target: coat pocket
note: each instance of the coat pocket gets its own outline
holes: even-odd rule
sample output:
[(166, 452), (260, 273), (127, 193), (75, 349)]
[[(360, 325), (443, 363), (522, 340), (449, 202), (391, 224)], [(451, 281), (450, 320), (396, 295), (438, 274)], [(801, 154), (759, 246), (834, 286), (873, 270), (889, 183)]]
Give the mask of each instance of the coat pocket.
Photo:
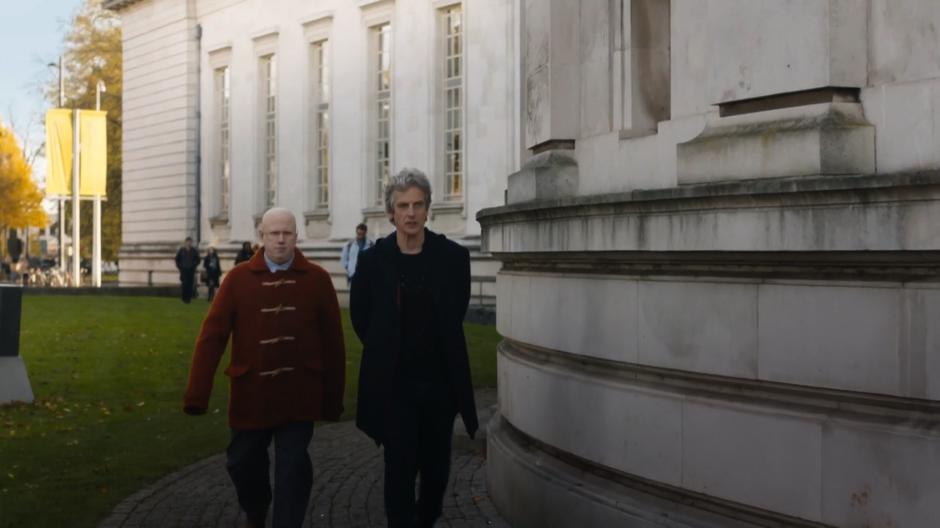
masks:
[(225, 369), (224, 373), (228, 376), (233, 379), (238, 378), (246, 374), (250, 371), (250, 367), (239, 365), (230, 365)]

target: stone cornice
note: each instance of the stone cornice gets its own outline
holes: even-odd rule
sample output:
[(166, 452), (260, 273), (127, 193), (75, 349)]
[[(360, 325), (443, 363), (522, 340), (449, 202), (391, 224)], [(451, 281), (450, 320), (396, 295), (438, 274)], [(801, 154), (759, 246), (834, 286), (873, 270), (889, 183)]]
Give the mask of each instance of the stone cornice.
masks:
[(586, 252), (841, 252), (940, 251), (940, 237), (931, 220), (940, 216), (940, 170), (901, 174), (845, 177), (810, 177), (689, 185), (675, 188), (518, 203), (480, 211), (476, 216), (483, 228), (485, 250), (495, 254)]
[(545, 210), (572, 209), (618, 204), (724, 198), (841, 191), (856, 191), (929, 186), (940, 186), (940, 169), (891, 174), (836, 176), (826, 175), (695, 184), (659, 189), (638, 190), (626, 192), (572, 197), (553, 200), (527, 202), (482, 209), (476, 215), (477, 220), (482, 223), (499, 220), (504, 215)]
[(496, 255), (503, 263), (502, 272), (542, 273), (570, 275), (655, 276), (727, 277), (745, 280), (803, 279), (812, 280), (915, 282), (920, 283), (940, 281), (940, 251), (855, 251), (851, 252), (709, 251), (667, 252), (633, 251), (594, 251), (590, 252), (526, 253), (501, 253)]

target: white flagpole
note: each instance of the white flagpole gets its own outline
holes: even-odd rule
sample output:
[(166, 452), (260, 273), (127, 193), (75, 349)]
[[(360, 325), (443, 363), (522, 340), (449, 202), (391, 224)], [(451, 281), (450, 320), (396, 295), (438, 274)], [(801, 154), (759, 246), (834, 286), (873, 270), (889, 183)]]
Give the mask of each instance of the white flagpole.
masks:
[(59, 196), (57, 200), (59, 211), (59, 231), (58, 235), (59, 243), (59, 269), (64, 273), (67, 268), (67, 264), (65, 244), (66, 222), (66, 215), (65, 211), (66, 199), (64, 196)]
[(101, 195), (94, 195), (94, 230), (93, 253), (93, 286), (101, 288), (101, 273), (102, 269), (101, 256)]
[(79, 161), (80, 139), (80, 109), (74, 109), (73, 142), (72, 198), (72, 283), (73, 287), (81, 287), (80, 251), (80, 212), (79, 189), (80, 165)]
[[(101, 205), (102, 201), (100, 193), (94, 196), (94, 222), (93, 245), (93, 259), (92, 263), (93, 269), (93, 287), (101, 288), (101, 273), (102, 269), (101, 256)], [(99, 80), (96, 85), (96, 110), (100, 112), (100, 93), (106, 90), (105, 84)]]

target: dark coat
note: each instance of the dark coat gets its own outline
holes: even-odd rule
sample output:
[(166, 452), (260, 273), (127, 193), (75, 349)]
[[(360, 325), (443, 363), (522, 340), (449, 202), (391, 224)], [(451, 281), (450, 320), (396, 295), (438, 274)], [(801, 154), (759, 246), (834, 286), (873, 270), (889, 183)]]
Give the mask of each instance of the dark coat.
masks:
[(246, 250), (245, 248), (240, 249), (235, 258), (234, 263), (236, 265), (242, 262), (246, 262), (246, 261), (250, 260), (254, 253), (250, 249)]
[(198, 251), (194, 246), (188, 249), (184, 246), (179, 248), (175, 258), (175, 262), (177, 269), (181, 272), (194, 272), (198, 266), (200, 261), (200, 256)]
[[(384, 442), (384, 417), (399, 359), (400, 340), (400, 314), (397, 298), (399, 282), (398, 260), (400, 253), (394, 232), (359, 255), (356, 271), (351, 283), (350, 310), (353, 326), (363, 345), (358, 392), (357, 426), (378, 443)], [(429, 284), (432, 291), (435, 335), (434, 343), (444, 359), (447, 382), (468, 434), (472, 437), (478, 428), (478, 424), (463, 324), (470, 297), (470, 263), (468, 250), (443, 236), (425, 229), (426, 242), (423, 249), (430, 260)]]
[(230, 363), (224, 371), (230, 378), (229, 425), (238, 430), (266, 429), (293, 421), (338, 420), (342, 413), (345, 377), (345, 350), (339, 306), (329, 273), (319, 266), (308, 261), (296, 248), (290, 269), (271, 274), (260, 249), (246, 265), (234, 267), (226, 277), (203, 323), (196, 345), (184, 400), (184, 411), (190, 414), (201, 414), (207, 411), (216, 370), (231, 335)]
[(217, 285), (221, 276), (221, 271), (220, 260), (217, 254), (207, 254), (203, 260), (203, 267), (206, 273), (206, 278)]

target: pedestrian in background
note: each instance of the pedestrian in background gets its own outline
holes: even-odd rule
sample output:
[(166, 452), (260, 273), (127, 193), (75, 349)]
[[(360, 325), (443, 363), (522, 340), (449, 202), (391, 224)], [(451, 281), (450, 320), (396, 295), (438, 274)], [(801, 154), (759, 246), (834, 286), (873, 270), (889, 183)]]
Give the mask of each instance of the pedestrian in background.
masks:
[[(226, 465), (250, 527), (264, 527), (267, 513), (273, 499), (273, 525), (277, 528), (299, 528), (304, 520), (312, 487), (312, 466), (308, 451), (315, 420), (337, 421), (342, 413), (345, 376), (345, 351), (338, 301), (329, 273), (306, 259), (296, 247), (296, 221), (290, 210), (275, 208), (265, 212), (260, 226), (264, 247), (246, 263), (230, 270), (207, 314), (196, 343), (183, 410), (189, 414), (204, 414), (208, 408), (214, 375), (231, 335), (232, 339), (230, 362), (225, 371), (231, 380), (228, 414), (231, 433)], [(273, 439), (275, 458), (273, 497), (270, 483), (268, 447)]]
[(214, 297), (215, 291), (219, 286), (220, 277), (222, 272), (219, 258), (215, 248), (210, 246), (207, 250), (207, 254), (203, 260), (203, 265), (205, 276), (205, 281), (208, 291), (208, 301), (212, 302)]
[(250, 242), (245, 241), (241, 247), (235, 258), (234, 264), (237, 265), (242, 262), (250, 260), (254, 253), (251, 246)]
[(186, 237), (183, 246), (179, 248), (175, 258), (176, 266), (180, 273), (181, 291), (181, 298), (184, 303), (190, 303), (194, 294), (195, 282), (195, 273), (200, 261), (200, 256), (198, 250), (193, 245), (192, 237)]
[[(431, 187), (423, 172), (407, 168), (390, 179), (385, 189), (385, 207), (396, 232), (376, 242), (375, 247), (360, 254), (350, 293), (350, 309), (354, 329), (363, 344), (359, 383), (357, 426), (378, 443), (384, 444), (385, 478), (385, 505), (389, 527), (432, 527), (442, 512), (442, 503), (449, 477), (453, 423), (457, 412), (461, 415), (468, 434), (472, 437), (478, 426), (463, 324), (470, 297), (470, 256), (467, 248), (425, 228), (431, 199)], [(420, 496), (415, 501), (415, 476), (420, 475)]]
[(368, 227), (364, 223), (360, 223), (356, 228), (356, 237), (345, 244), (341, 254), (341, 264), (346, 271), (347, 277), (347, 284), (350, 284), (353, 276), (354, 276), (359, 254), (367, 249), (371, 248), (374, 244), (367, 236)]

